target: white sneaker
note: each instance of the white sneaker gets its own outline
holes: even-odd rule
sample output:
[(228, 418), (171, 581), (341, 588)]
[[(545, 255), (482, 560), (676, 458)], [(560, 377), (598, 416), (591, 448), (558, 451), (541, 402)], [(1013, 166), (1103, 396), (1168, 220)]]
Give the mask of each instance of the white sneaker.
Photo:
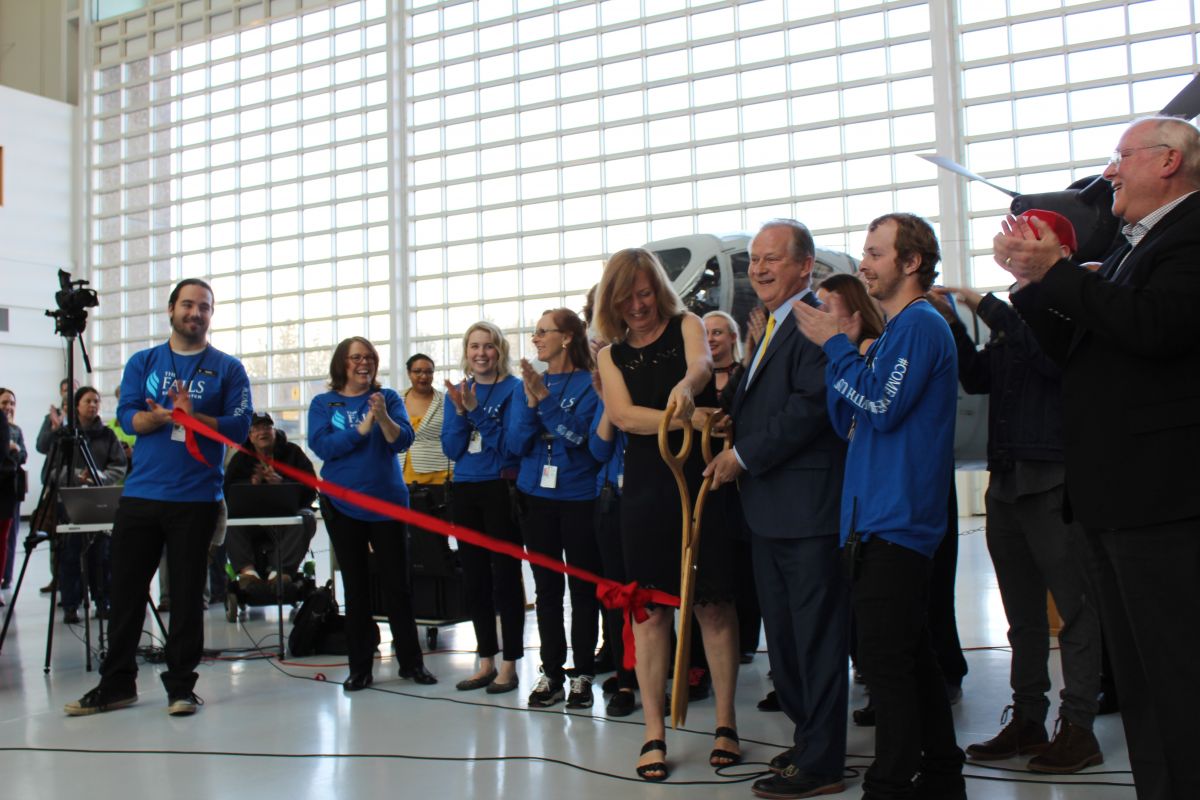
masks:
[(570, 690), (565, 707), (573, 709), (580, 709), (592, 707), (594, 699), (592, 688), (594, 680), (592, 676), (582, 675), (569, 678)]
[(169, 697), (168, 714), (172, 716), (187, 716), (195, 713), (199, 705), (202, 705), (204, 701), (192, 692), (185, 694)]
[(563, 700), (564, 694), (562, 680), (556, 681), (542, 673), (529, 696), (528, 705), (532, 707), (549, 707)]

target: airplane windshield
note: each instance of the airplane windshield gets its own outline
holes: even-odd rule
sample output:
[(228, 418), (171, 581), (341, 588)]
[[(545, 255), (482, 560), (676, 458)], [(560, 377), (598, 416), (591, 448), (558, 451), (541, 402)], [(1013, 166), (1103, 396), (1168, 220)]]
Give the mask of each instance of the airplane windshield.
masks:
[(670, 279), (675, 280), (689, 264), (692, 256), (691, 250), (687, 248), (671, 248), (655, 251)]

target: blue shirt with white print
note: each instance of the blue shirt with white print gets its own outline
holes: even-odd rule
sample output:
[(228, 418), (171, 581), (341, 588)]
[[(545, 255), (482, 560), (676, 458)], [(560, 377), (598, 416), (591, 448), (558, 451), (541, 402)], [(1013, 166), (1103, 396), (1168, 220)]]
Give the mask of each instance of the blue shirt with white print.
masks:
[(249, 380), (239, 360), (210, 346), (199, 352), (186, 355), (174, 352), (164, 344), (135, 353), (127, 363), (123, 375), (117, 417), (126, 433), (138, 435), (133, 452), (137, 468), (130, 473), (124, 485), (123, 496), (171, 502), (216, 502), (223, 498), (224, 445), (201, 436), (195, 437), (208, 466), (194, 459), (188, 452), (181, 436), (173, 436), (174, 424), (166, 424), (149, 433), (139, 434), (134, 430), (133, 417), (137, 412), (149, 410), (148, 399), (166, 408), (174, 408), (167, 394), (178, 379), (187, 386), (194, 412), (216, 418), (218, 431), (235, 442), (243, 442), (248, 435), (252, 411)]
[(841, 539), (844, 544), (852, 527), (863, 535), (864, 542), (876, 536), (932, 558), (947, 529), (946, 506), (953, 473), (953, 449), (957, 393), (957, 351), (949, 327), (937, 311), (922, 299), (892, 317), (864, 357), (843, 333), (825, 342), (828, 411), (835, 431), (849, 441), (841, 508)]
[[(502, 477), (502, 473), (515, 471), (519, 459), (506, 448), (507, 417), (514, 402), (524, 402), (521, 380), (510, 375), (492, 384), (473, 384), (478, 403), (474, 410), (464, 415), (457, 414), (452, 402), (444, 415), (441, 439), (443, 453), (455, 463), (453, 478), (455, 483), (470, 483), (496, 480)], [(470, 445), (472, 437), (477, 433), (479, 437), (477, 453)]]
[[(589, 434), (599, 400), (592, 386), (590, 371), (576, 370), (571, 372), (544, 374), (542, 378), (550, 394), (533, 408), (529, 406), (522, 388), (514, 394), (513, 408), (510, 416), (507, 442), (510, 452), (521, 457), (517, 481), (517, 488), (524, 493), (549, 499), (570, 500), (590, 500), (596, 496), (596, 476), (601, 466), (591, 454), (588, 447)], [(543, 485), (546, 465), (553, 467), (553, 487)]]
[[(323, 479), (394, 504), (408, 506), (409, 496), (402, 472), (402, 462), (397, 456), (411, 446), (414, 434), (403, 399), (391, 388), (382, 388), (382, 394), (390, 417), (401, 430), (394, 442), (388, 442), (380, 426), (375, 423), (365, 437), (357, 428), (370, 410), (369, 399), (372, 392), (348, 397), (334, 390), (312, 398), (308, 416), (308, 446), (323, 462), (320, 472)], [(326, 497), (338, 511), (352, 518), (368, 521), (385, 521), (389, 518), (332, 497)]]

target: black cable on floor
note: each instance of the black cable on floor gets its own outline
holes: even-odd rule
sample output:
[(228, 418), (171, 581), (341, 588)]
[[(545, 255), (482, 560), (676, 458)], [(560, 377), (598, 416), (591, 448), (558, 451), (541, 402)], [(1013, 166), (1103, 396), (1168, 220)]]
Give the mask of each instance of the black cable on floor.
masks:
[[(588, 714), (572, 714), (568, 711), (554, 708), (546, 709), (506, 706), (442, 696), (431, 696), (371, 685), (368, 690), (404, 697), (452, 703), (458, 705), (523, 712), (561, 715), (565, 713), (577, 718), (585, 718), (597, 723), (642, 726), (641, 721), (598, 717)], [(1060, 785), (1083, 785), (1133, 787), (1131, 783), (1033, 778), (1012, 778), (973, 774), (964, 770), (964, 778), (1003, 782)], [(728, 774), (724, 770), (761, 764), (765, 767), (767, 762), (743, 762), (739, 764), (715, 769), (719, 776), (735, 779), (724, 781), (690, 782), (661, 782), (670, 785), (718, 784), (744, 782), (768, 775), (768, 771)], [(269, 663), (279, 672), (290, 678), (337, 685), (337, 683), (290, 672), (271, 659)], [(1029, 775), (1024, 770), (967, 762), (966, 767)], [(741, 737), (741, 742), (784, 750), (786, 745)], [(642, 783), (641, 779), (579, 767), (584, 771)], [(679, 727), (675, 732), (711, 737), (711, 732)], [(865, 766), (847, 766), (848, 778), (858, 777), (860, 770), (865, 770)], [(1085, 775), (1132, 774), (1128, 770), (1090, 772)], [(260, 644), (243, 624), (241, 628), (256, 648)], [(848, 753), (847, 757), (872, 761), (875, 756)]]

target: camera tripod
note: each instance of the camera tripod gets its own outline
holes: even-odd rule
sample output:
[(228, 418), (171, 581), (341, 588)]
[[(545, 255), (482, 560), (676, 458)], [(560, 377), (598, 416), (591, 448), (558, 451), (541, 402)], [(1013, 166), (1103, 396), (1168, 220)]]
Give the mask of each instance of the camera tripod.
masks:
[[(101, 476), (87, 441), (78, 428), (76, 402), (69, 396), (66, 406), (66, 421), (56, 433), (47, 458), (45, 473), (47, 477), (34, 512), (30, 519), (30, 531), (24, 542), (25, 556), (0, 634), (0, 651), (6, 639), (31, 556), (40, 542), (54, 540), (50, 558), (56, 560), (54, 575), (61, 575), (61, 562), (67, 536), (82, 535), (87, 537), (81, 549), (81, 575), (86, 671), (92, 671), (92, 657), (89, 596), (90, 584), (88, 561), (99, 532), (61, 533), (47, 529), (56, 527), (60, 484), (65, 476), (68, 486), (75, 480), (77, 459), (83, 460), (84, 473), (92, 486), (102, 485)], [(70, 275), (60, 270), (61, 291), (56, 294), (59, 310), (45, 312), (56, 320), (56, 332), (65, 337), (67, 347), (68, 387), (75, 387), (74, 348), (78, 342), (87, 372), (91, 372), (90, 360), (80, 335), (86, 326), (87, 308), (97, 304), (87, 297), (91, 291), (82, 288), (86, 281), (70, 282)], [(54, 617), (57, 604), (58, 583), (56, 579), (50, 594), (44, 672), (49, 674), (54, 634)], [(105, 649), (104, 625), (102, 620), (99, 627), (100, 651)], [(158, 626), (166, 639), (165, 627), (151, 604)]]

